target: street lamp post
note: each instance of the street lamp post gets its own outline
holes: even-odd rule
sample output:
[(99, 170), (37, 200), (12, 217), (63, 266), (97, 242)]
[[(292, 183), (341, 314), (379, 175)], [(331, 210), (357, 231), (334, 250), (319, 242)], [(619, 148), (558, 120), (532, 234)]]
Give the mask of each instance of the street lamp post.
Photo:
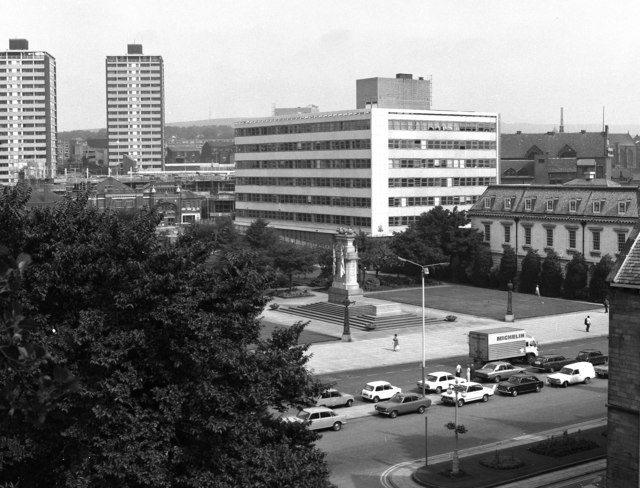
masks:
[(425, 363), (425, 275), (428, 275), (429, 273), (428, 267), (406, 259), (398, 256), (398, 259), (403, 262), (406, 262), (412, 264), (421, 268), (421, 275), (422, 297), (422, 363), (421, 367), (422, 371), (422, 396), (425, 397), (426, 395), (426, 386)]
[(178, 216), (178, 221), (177, 223), (178, 225), (182, 223), (181, 220), (182, 214), (181, 216), (182, 211), (181, 204), (181, 189), (179, 185), (178, 185), (176, 189), (176, 193), (178, 194), (178, 213), (177, 218)]
[(512, 299), (513, 285), (511, 281), (509, 281), (507, 287), (508, 292), (507, 303), (507, 311), (505, 317), (505, 322), (514, 322), (514, 315), (512, 305)]
[(450, 394), (455, 393), (455, 415), (453, 429), (455, 433), (455, 446), (452, 461), (452, 469), (451, 473), (454, 477), (459, 474), (459, 465), (458, 442), (458, 436), (459, 432), (466, 433), (466, 428), (462, 425), (458, 424), (459, 395), (464, 397), (465, 393), (465, 386), (459, 383), (457, 378), (454, 384), (450, 384), (447, 393)]
[(344, 325), (343, 330), (342, 341), (347, 342), (351, 342), (350, 325), (350, 319), (349, 306), (354, 304), (357, 302), (346, 299), (342, 302), (345, 307), (344, 316)]

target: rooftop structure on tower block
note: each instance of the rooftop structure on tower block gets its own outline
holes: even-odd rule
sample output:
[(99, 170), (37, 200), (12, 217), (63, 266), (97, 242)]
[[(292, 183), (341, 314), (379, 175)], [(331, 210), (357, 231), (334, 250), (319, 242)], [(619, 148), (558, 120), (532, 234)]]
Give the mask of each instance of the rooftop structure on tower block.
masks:
[(27, 39), (10, 39), (9, 50), (0, 53), (0, 99), (2, 103), (0, 107), (0, 184), (16, 184), (21, 172), (28, 177), (40, 179), (55, 177), (55, 163), (57, 155), (57, 103), (56, 99), (57, 87), (55, 58), (46, 52), (29, 50)]
[(403, 231), (423, 213), (439, 205), (449, 208), (468, 209), (490, 184), (496, 183), (498, 153), (499, 117), (492, 113), (430, 111), (374, 108), (367, 110), (325, 112), (248, 120), (236, 124), (236, 225), (248, 226), (258, 218), (265, 219), (284, 236), (294, 240), (329, 244), (337, 227), (348, 227), (376, 236), (391, 236), (394, 231)]
[(395, 78), (373, 78), (356, 80), (356, 95), (357, 101), (356, 108), (360, 109), (373, 108), (389, 108), (423, 110), (430, 110), (432, 106), (432, 82), (431, 78), (418, 77), (418, 79), (413, 79), (413, 74), (397, 74)]
[(107, 56), (106, 62), (108, 155), (111, 169), (124, 171), (124, 166), (133, 166), (132, 171), (147, 170), (164, 170), (164, 87), (163, 60), (161, 56), (153, 56), (143, 55), (141, 44), (129, 44), (127, 55)]

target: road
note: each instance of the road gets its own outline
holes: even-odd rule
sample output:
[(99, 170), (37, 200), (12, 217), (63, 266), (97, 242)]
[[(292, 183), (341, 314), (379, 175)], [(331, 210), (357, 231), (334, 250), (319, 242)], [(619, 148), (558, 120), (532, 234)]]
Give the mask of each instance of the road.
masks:
[[(341, 432), (326, 431), (316, 445), (326, 453), (331, 473), (331, 481), (340, 488), (367, 488), (381, 486), (380, 475), (388, 468), (398, 463), (425, 457), (425, 423), (427, 428), (427, 446), (429, 456), (454, 451), (454, 434), (443, 426), (454, 419), (455, 407), (440, 405), (438, 395), (430, 395), (434, 403), (424, 415), (410, 414), (393, 419), (372, 415), (351, 419)], [(468, 433), (459, 436), (459, 449), (495, 442), (588, 420), (606, 417), (607, 380), (597, 379), (587, 385), (577, 385), (566, 389), (546, 387), (541, 392), (522, 395), (514, 398), (495, 395), (486, 403), (470, 403), (459, 409), (459, 422), (466, 426)], [(419, 379), (421, 373), (415, 364), (374, 370), (355, 371), (332, 376), (339, 379), (338, 388), (357, 394), (363, 383), (375, 379), (385, 379), (409, 392), (416, 389), (415, 380)], [(559, 353), (571, 358), (582, 348), (590, 347), (607, 349), (606, 338), (561, 343), (549, 348), (544, 353)], [(446, 365), (449, 371), (460, 358), (453, 358), (442, 363), (428, 363), (428, 372)]]

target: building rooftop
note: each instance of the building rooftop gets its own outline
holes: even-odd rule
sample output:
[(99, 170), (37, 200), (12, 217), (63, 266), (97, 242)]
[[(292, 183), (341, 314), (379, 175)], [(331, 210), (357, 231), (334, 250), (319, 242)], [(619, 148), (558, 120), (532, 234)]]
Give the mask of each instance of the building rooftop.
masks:
[(533, 147), (537, 148), (543, 154), (548, 152), (550, 157), (561, 157), (567, 146), (575, 151), (578, 158), (597, 157), (607, 157), (607, 152), (605, 132), (589, 132), (584, 131), (576, 133), (564, 133), (551, 132), (539, 134), (501, 134), (501, 159), (525, 159)]
[(627, 241), (607, 279), (612, 287), (640, 288), (640, 225), (636, 225), (632, 231)]

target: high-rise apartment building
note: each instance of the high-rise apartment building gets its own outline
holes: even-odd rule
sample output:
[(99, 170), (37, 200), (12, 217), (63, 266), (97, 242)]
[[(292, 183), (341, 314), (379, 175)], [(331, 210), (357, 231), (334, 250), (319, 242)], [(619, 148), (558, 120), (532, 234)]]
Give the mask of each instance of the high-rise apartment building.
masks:
[(350, 227), (357, 231), (361, 230), (374, 237), (390, 236), (395, 232), (403, 231), (422, 214), (440, 205), (449, 209), (468, 210), (488, 186), (497, 182), (499, 153), (499, 116), (493, 113), (409, 110), (372, 108), (373, 109), (303, 114), (248, 120), (236, 124), (235, 134), (236, 148), (236, 225), (248, 226), (256, 219), (263, 218), (283, 236), (299, 241), (330, 243), (337, 227)]
[(9, 39), (9, 51), (0, 52), (0, 184), (15, 184), (21, 171), (28, 177), (41, 179), (55, 177), (57, 151), (56, 142), (57, 131), (56, 70), (55, 58), (45, 51), (30, 51), (27, 39)]
[(161, 56), (143, 56), (142, 45), (130, 43), (127, 55), (107, 56), (106, 62), (108, 155), (110, 168), (123, 168), (123, 160), (129, 164), (133, 161), (134, 171), (147, 170), (164, 170), (164, 87), (163, 60)]
[(432, 105), (432, 78), (419, 77), (413, 80), (413, 74), (397, 74), (395, 78), (371, 78), (356, 80), (356, 108), (361, 109), (376, 108), (392, 108), (418, 110), (430, 110)]

